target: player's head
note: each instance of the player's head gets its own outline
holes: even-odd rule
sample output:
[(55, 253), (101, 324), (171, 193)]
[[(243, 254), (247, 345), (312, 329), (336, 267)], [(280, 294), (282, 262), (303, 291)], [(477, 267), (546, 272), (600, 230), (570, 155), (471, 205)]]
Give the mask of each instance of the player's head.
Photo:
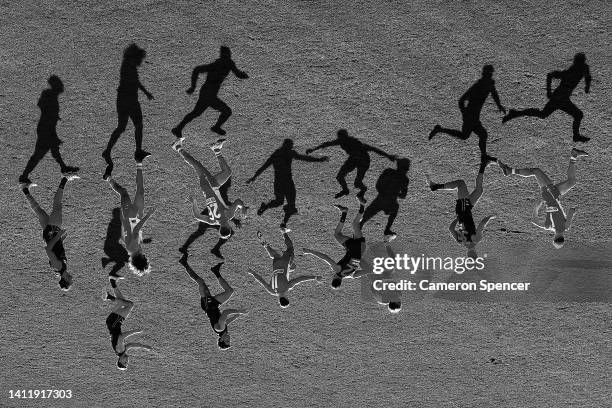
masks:
[(144, 60), (146, 56), (146, 51), (138, 46), (134, 43), (132, 43), (125, 48), (123, 56), (125, 60), (133, 61), (136, 65), (140, 65)]
[(51, 75), (48, 79), (47, 81), (52, 90), (58, 93), (62, 93), (64, 91), (64, 87), (63, 83), (59, 77), (55, 75)]
[(482, 77), (487, 78), (491, 78), (493, 74), (494, 70), (494, 69), (492, 65), (484, 65), (482, 71)]
[(343, 280), (341, 273), (336, 273), (338, 274), (335, 274), (331, 282), (331, 287), (334, 289), (339, 289), (342, 283), (342, 278)]
[(279, 299), (279, 303), (282, 308), (287, 308), (289, 305), (289, 299), (283, 296), (280, 296)]
[(59, 286), (63, 291), (68, 291), (72, 285), (73, 279), (72, 275), (66, 271), (66, 265), (65, 262), (62, 271), (60, 271), (60, 275)]
[(225, 46), (221, 46), (220, 49), (220, 56), (223, 58), (231, 58), (231, 51), (229, 47)]
[(397, 160), (397, 168), (400, 170), (409, 171), (411, 163), (411, 161), (407, 158), (401, 158)]
[(219, 337), (218, 342), (218, 347), (223, 350), (227, 349), (231, 346), (230, 341), (230, 335), (228, 331), (227, 330)]
[(287, 149), (293, 149), (294, 145), (294, 143), (292, 139), (287, 138), (283, 140), (282, 148)]
[(564, 245), (564, 240), (565, 242), (563, 235), (556, 235), (553, 241), (553, 246), (557, 249), (561, 249)]
[(348, 131), (345, 129), (339, 129), (337, 132), (337, 137), (340, 139), (344, 139), (348, 138)]
[(126, 370), (129, 362), (129, 358), (128, 354), (124, 352), (119, 357), (117, 363), (117, 367), (121, 370)]
[(224, 239), (228, 239), (230, 238), (232, 234), (232, 230), (230, 225), (228, 224), (222, 224), (219, 229), (219, 234), (220, 238)]
[(574, 59), (574, 64), (581, 65), (585, 64), (586, 60), (586, 57), (584, 53), (580, 52), (580, 53), (575, 54)]
[(401, 302), (397, 301), (399, 302), (389, 302), (388, 307), (389, 312), (392, 313), (399, 313), (401, 309)]
[(129, 262), (129, 267), (132, 272), (138, 276), (143, 276), (147, 274), (151, 271), (150, 265), (146, 256), (141, 252), (137, 252), (130, 257)]

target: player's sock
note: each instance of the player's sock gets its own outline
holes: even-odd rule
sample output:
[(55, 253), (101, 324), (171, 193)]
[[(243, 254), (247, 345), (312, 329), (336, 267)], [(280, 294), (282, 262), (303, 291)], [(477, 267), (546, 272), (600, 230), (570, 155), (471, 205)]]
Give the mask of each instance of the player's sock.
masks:
[(63, 177), (60, 182), (59, 188), (62, 188), (63, 189), (68, 181), (68, 178), (67, 177)]

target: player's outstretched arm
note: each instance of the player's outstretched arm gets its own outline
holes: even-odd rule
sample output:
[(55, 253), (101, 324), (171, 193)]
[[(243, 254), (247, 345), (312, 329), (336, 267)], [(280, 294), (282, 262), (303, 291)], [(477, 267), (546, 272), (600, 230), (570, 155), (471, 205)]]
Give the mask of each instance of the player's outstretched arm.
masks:
[(268, 167), (272, 165), (273, 163), (272, 157), (269, 157), (255, 173), (251, 178), (247, 180), (247, 184), (249, 184), (255, 181), (258, 176), (265, 171)]
[(198, 77), (200, 74), (208, 71), (210, 67), (210, 65), (201, 65), (195, 67), (192, 72), (191, 79), (191, 83), (190, 87), (186, 92), (189, 94), (193, 93), (195, 89), (197, 83)]
[(301, 276), (290, 280), (289, 283), (289, 289), (293, 289), (293, 287), (300, 283), (312, 280), (322, 281), (323, 277), (318, 275), (316, 276), (304, 275), (306, 276)]
[(233, 61), (232, 62), (232, 66), (231, 70), (234, 74), (234, 75), (240, 79), (248, 79), (249, 77), (247, 73), (238, 69)]
[(324, 162), (329, 160), (330, 159), (326, 156), (319, 157), (315, 157), (307, 155), (303, 155), (298, 153), (294, 151), (293, 158), (297, 160), (305, 161), (310, 162)]
[(324, 142), (317, 146), (313, 148), (309, 149), (306, 150), (306, 153), (309, 154), (317, 150), (337, 145), (339, 145), (339, 141), (337, 140), (334, 140), (330, 141)]

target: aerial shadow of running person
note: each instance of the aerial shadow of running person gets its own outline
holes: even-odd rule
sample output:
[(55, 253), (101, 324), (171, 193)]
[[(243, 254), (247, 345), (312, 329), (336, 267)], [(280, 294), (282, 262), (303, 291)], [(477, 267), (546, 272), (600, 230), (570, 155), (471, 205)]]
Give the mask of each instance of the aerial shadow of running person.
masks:
[(388, 215), (388, 220), (384, 231), (385, 239), (388, 242), (396, 238), (396, 234), (391, 229), (394, 221), (397, 216), (399, 209), (398, 199), (404, 199), (406, 198), (409, 181), (407, 174), (410, 168), (410, 160), (406, 158), (397, 159), (397, 169), (388, 168), (383, 171), (376, 183), (376, 189), (378, 194), (366, 209), (361, 220), (361, 228), (369, 220), (381, 211)]
[(486, 100), (490, 93), (500, 112), (506, 114), (506, 109), (500, 102), (499, 96), (495, 87), (495, 82), (492, 78), (494, 70), (493, 65), (485, 65), (482, 70), (482, 77), (475, 83), (463, 94), (459, 100), (459, 108), (462, 114), (463, 120), (462, 130), (444, 128), (438, 124), (431, 131), (428, 137), (430, 141), (437, 133), (444, 133), (462, 140), (467, 140), (473, 131), (480, 138), (478, 143), (482, 158), (487, 157), (487, 143), (488, 135), (480, 120), (481, 111)]
[(348, 158), (341, 167), (336, 178), (342, 189), (341, 191), (335, 194), (335, 198), (339, 198), (350, 193), (345, 177), (356, 168), (357, 172), (354, 182), (354, 186), (359, 189), (357, 197), (364, 198), (367, 188), (363, 182), (366, 173), (370, 165), (370, 159), (369, 152), (373, 152), (385, 157), (392, 161), (396, 161), (396, 156), (387, 153), (373, 146), (367, 145), (356, 138), (348, 135), (347, 129), (341, 129), (337, 131), (337, 139), (325, 142), (313, 148), (306, 150), (307, 155), (317, 150), (333, 146), (338, 146), (348, 154)]
[[(204, 235), (210, 229), (217, 230), (221, 227), (214, 225), (214, 226), (198, 220), (198, 228), (187, 239), (183, 245), (179, 249), (179, 253), (188, 254), (189, 247), (200, 237)], [(219, 237), (217, 244), (209, 251), (218, 258), (225, 259), (220, 250), (223, 245), (229, 240), (234, 233), (233, 229), (229, 238)], [(226, 202), (230, 202), (228, 195), (228, 192), (232, 182), (230, 177), (225, 184), (222, 185), (219, 189), (220, 197)], [(237, 228), (241, 228), (241, 221), (236, 218), (232, 218), (231, 220)], [(208, 216), (209, 212), (208, 206), (199, 214), (204, 216)]]
[(121, 208), (117, 207), (112, 210), (112, 218), (108, 225), (107, 229), (106, 238), (104, 244), (104, 251), (107, 256), (102, 258), (101, 261), (102, 267), (105, 268), (109, 263), (113, 262), (114, 264), (109, 274), (109, 278), (118, 278), (119, 276), (118, 272), (129, 262), (129, 255), (128, 253), (121, 243), (122, 241), (122, 231)]
[[(591, 139), (580, 135), (580, 125), (583, 117), (583, 113), (570, 99), (573, 92), (583, 77), (585, 81), (585, 94), (590, 92), (591, 77), (589, 67), (586, 63), (586, 58), (584, 53), (579, 53), (574, 56), (574, 62), (567, 70), (561, 71), (555, 71), (548, 73), (546, 81), (546, 88), (547, 96), (549, 100), (546, 104), (543, 109), (530, 108), (523, 110), (518, 110), (510, 109), (508, 114), (502, 120), (503, 123), (518, 117), (529, 116), (537, 117), (541, 119), (547, 118), (555, 111), (559, 109), (573, 117), (573, 142), (586, 142)], [(551, 93), (552, 79), (559, 79), (560, 83), (555, 90)]]
[(111, 151), (121, 135), (126, 129), (129, 118), (134, 125), (135, 131), (135, 139), (136, 149), (134, 155), (134, 159), (139, 163), (143, 161), (150, 153), (142, 149), (143, 133), (143, 120), (141, 107), (138, 98), (138, 91), (141, 90), (147, 97), (150, 100), (154, 99), (152, 94), (148, 92), (139, 80), (138, 69), (146, 57), (146, 51), (133, 43), (124, 50), (122, 63), (120, 70), (120, 79), (117, 91), (117, 96), (116, 105), (118, 117), (118, 125), (111, 135), (106, 148), (102, 153), (102, 157), (106, 160), (108, 166), (105, 176), (110, 176), (110, 171), (112, 171), (112, 164)]
[(322, 162), (330, 160), (327, 156), (319, 157), (314, 157), (297, 153), (293, 148), (294, 144), (293, 140), (286, 138), (280, 148), (274, 151), (271, 155), (246, 183), (250, 184), (256, 180), (258, 176), (270, 166), (272, 166), (274, 171), (274, 192), (275, 198), (267, 203), (262, 202), (256, 214), (260, 216), (268, 209), (281, 206), (286, 199), (287, 203), (283, 208), (285, 214), (280, 227), (285, 227), (288, 221), (291, 216), (298, 213), (295, 203), (296, 199), (296, 190), (292, 173), (292, 163), (294, 159), (297, 160), (311, 162)]
[(194, 91), (200, 74), (206, 72), (207, 74), (206, 80), (200, 90), (199, 98), (193, 110), (187, 114), (179, 124), (172, 129), (172, 133), (178, 138), (182, 138), (182, 132), (185, 126), (193, 120), (198, 117), (209, 107), (210, 107), (220, 112), (217, 122), (211, 127), (211, 131), (223, 136), (227, 132), (222, 129), (222, 125), (228, 120), (232, 113), (230, 107), (218, 97), (218, 93), (224, 80), (231, 70), (239, 79), (246, 79), (250, 77), (244, 72), (238, 69), (231, 57), (231, 52), (228, 46), (220, 46), (220, 57), (210, 64), (196, 66), (192, 72), (191, 81), (191, 87), (186, 91), (190, 96)]
[(37, 127), (37, 139), (34, 152), (27, 164), (22, 174), (19, 178), (19, 183), (31, 183), (29, 175), (48, 151), (51, 151), (52, 156), (60, 166), (61, 173), (66, 174), (74, 173), (78, 171), (78, 167), (69, 166), (65, 164), (60, 154), (59, 147), (63, 142), (57, 135), (56, 129), (57, 122), (61, 120), (59, 113), (59, 103), (58, 98), (60, 94), (64, 92), (64, 86), (59, 77), (52, 75), (47, 80), (50, 88), (43, 90), (38, 101), (38, 106), (42, 112)]

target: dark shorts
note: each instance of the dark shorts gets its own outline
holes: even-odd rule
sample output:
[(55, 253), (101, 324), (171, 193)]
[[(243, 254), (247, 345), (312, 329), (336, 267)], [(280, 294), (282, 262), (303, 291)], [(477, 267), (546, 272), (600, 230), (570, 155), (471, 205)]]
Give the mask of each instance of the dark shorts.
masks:
[(463, 116), (462, 134), (463, 132), (466, 139), (473, 132), (479, 135), (486, 134), (486, 131), (483, 126), (480, 120), (479, 113), (466, 112)]
[(219, 308), (220, 304), (215, 297), (211, 296), (206, 296), (201, 298), (201, 307), (207, 315), (214, 330), (214, 326), (218, 321), (221, 315)]
[(278, 258), (274, 258), (272, 262), (272, 270), (281, 270), (286, 271), (292, 263), (294, 263), (294, 247), (289, 248), (283, 252), (282, 256)]
[[(44, 241), (48, 244), (55, 236), (59, 231), (60, 227), (53, 225), (46, 225), (42, 233)], [(63, 242), (61, 239), (53, 246), (52, 251), (57, 258), (65, 263), (66, 257), (65, 250), (63, 246)]]
[(123, 321), (126, 319), (120, 315), (116, 313), (112, 313), (107, 317), (106, 322), (107, 328), (109, 332), (111, 335), (120, 334)]
[(472, 211), (473, 206), (469, 198), (462, 199), (458, 199), (456, 202), (456, 206), (455, 210), (457, 219), (457, 221), (463, 225), (463, 229), (471, 235), (476, 234), (476, 228), (474, 223), (472, 214), (471, 209)]
[(541, 196), (548, 206), (555, 206), (559, 205), (557, 201), (561, 194), (558, 188), (553, 183), (548, 185), (541, 188)]
[(355, 270), (361, 260), (362, 254), (363, 249), (365, 245), (365, 237), (359, 238), (350, 238), (346, 240), (343, 244), (346, 250), (345, 256), (337, 263), (342, 269), (342, 271), (349, 269)]

